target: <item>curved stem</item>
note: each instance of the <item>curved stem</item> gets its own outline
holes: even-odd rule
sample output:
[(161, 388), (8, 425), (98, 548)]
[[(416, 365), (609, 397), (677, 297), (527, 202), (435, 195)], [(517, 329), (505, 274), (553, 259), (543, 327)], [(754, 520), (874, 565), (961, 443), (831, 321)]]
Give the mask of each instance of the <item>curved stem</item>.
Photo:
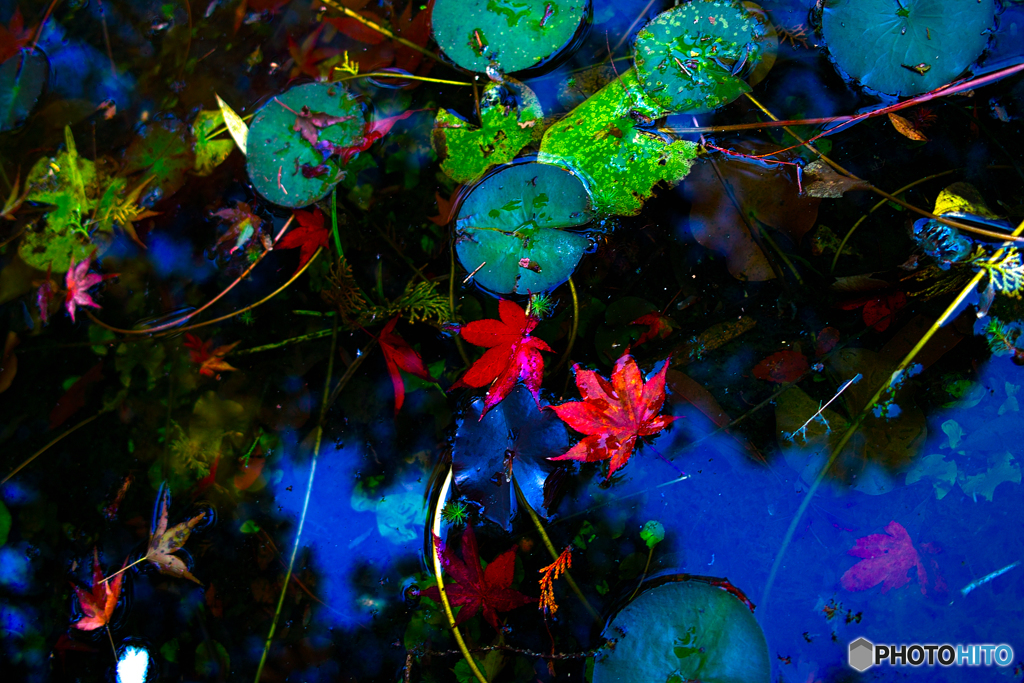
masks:
[[(455, 285), (455, 261), (454, 238), (450, 246), (450, 265), (449, 288), (449, 313), (453, 323), (455, 321), (454, 291)], [(466, 368), (469, 368), (471, 364), (464, 345), (459, 334), (455, 334), (454, 337), (457, 349), (464, 362)]]
[(46, 451), (66, 437), (93, 421), (106, 412), (106, 410), (102, 410), (96, 414), (85, 419), (53, 439), (31, 456), (24, 461), (13, 470), (0, 482), (0, 486), (6, 483), (18, 473)]
[[(441, 600), (448, 623), (460, 650), (465, 660), (479, 683), (489, 683), (479, 668), (468, 649), (464, 640), (455, 622), (455, 618), (444, 585), (436, 540), (431, 539), (432, 555), (432, 561), (435, 578)], [(448, 494), (452, 481), (453, 469), (449, 466), (445, 480), (442, 486), (436, 507), (432, 512), (432, 533), (435, 538), (440, 538), (440, 532), (441, 512)]]
[[(986, 270), (981, 269), (972, 278), (898, 365), (890, 376), (889, 380), (882, 384), (853, 420), (832, 451), (828, 459), (809, 488), (788, 528), (770, 571), (761, 599), (762, 606), (766, 604), (786, 550), (795, 534), (796, 530), (816, 491), (833, 464), (868, 414), (883, 394), (892, 384), (911, 364), (921, 350), (938, 330), (950, 319), (964, 300), (986, 275)], [(995, 263), (1004, 255), (1006, 248), (1001, 246), (989, 259), (987, 263)], [(1014, 231), (1013, 236), (1017, 236), (1024, 232), (1024, 220)]]
[(293, 548), (289, 559), (288, 566), (269, 632), (265, 642), (255, 677), (256, 683), (260, 681), (262, 671), (266, 661), (294, 568), (309, 505), (323, 432), (323, 424), (328, 404), (327, 400), (331, 382), (336, 348), (337, 344), (338, 318), (334, 318), (332, 341), (324, 388), (320, 416), (316, 428), (317, 432), (311, 462), (311, 467), (300, 517)]
[(563, 355), (554, 367), (552, 371), (558, 370), (561, 366), (567, 362), (575, 342), (577, 336), (579, 323), (579, 312), (578, 295), (573, 281), (570, 275), (568, 282), (572, 296), (573, 304), (573, 317), (569, 340), (567, 347)]
[(628, 601), (632, 601), (638, 592), (644, 581), (648, 572), (653, 553), (654, 546), (652, 544), (649, 548), (649, 553), (646, 564), (639, 581)]

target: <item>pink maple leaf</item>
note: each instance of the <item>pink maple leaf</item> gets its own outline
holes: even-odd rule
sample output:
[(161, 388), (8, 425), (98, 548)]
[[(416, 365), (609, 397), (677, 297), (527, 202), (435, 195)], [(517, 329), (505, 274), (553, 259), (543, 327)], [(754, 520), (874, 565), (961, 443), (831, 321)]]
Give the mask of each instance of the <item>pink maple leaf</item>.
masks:
[(848, 591), (863, 591), (882, 583), (881, 593), (885, 594), (892, 589), (902, 587), (911, 581), (908, 572), (915, 567), (922, 594), (927, 594), (928, 578), (924, 565), (905, 528), (896, 521), (891, 521), (885, 528), (885, 534), (873, 534), (857, 539), (854, 547), (847, 553), (863, 559), (845, 572), (841, 578), (841, 585)]
[(76, 266), (73, 255), (66, 276), (66, 290), (65, 307), (73, 322), (75, 322), (75, 312), (77, 306), (87, 306), (97, 308), (101, 308), (89, 294), (88, 290), (104, 281), (119, 276), (115, 273), (102, 275), (88, 272), (90, 264), (95, 254), (95, 252)]

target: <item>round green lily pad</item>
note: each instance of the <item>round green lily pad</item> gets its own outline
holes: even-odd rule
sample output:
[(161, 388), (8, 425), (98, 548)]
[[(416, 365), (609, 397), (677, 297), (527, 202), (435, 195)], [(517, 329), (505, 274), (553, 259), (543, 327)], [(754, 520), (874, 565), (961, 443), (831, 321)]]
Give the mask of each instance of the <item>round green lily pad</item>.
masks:
[(311, 83), (298, 86), (270, 99), (256, 114), (250, 126), (247, 142), (247, 171), (256, 190), (273, 203), (294, 208), (306, 206), (324, 197), (344, 176), (344, 170), (332, 150), (352, 146), (361, 140), (365, 124), (365, 106), (340, 84)]
[(645, 591), (620, 611), (606, 627), (604, 637), (618, 639), (615, 647), (595, 661), (592, 683), (609, 683), (623, 681), (652, 681), (674, 683), (699, 680), (705, 683), (769, 683), (771, 668), (767, 644), (762, 630), (750, 611), (739, 599), (721, 588), (693, 581), (666, 583)]
[(471, 71), (485, 72), (492, 63), (505, 73), (517, 72), (538, 65), (569, 44), (588, 11), (588, 0), (437, 0), (433, 6), (432, 27), (435, 40), (447, 56), (458, 65)]
[(583, 183), (573, 174), (557, 166), (533, 162), (507, 166), (488, 176), (472, 189), (459, 208), (456, 220), (456, 249), (460, 262), (467, 271), (476, 271), (473, 277), (479, 285), (497, 294), (523, 294), (547, 291), (567, 280), (591, 242), (586, 235), (567, 230), (586, 225), (593, 217), (591, 198)]
[(0, 131), (10, 130), (21, 124), (32, 110), (47, 84), (49, 79), (50, 64), (46, 56), (39, 50), (24, 49), (0, 65)]
[(748, 11), (739, 3), (719, 0), (696, 0), (659, 14), (638, 33), (634, 49), (635, 66), (641, 86), (652, 101), (670, 112), (701, 113), (711, 111), (732, 101), (751, 89), (744, 79), (754, 72), (765, 53), (775, 50), (777, 41), (763, 13), (755, 14)]
[(840, 70), (869, 89), (889, 95), (904, 96), (920, 94), (944, 85), (957, 77), (982, 55), (989, 38), (989, 30), (994, 27), (995, 0), (826, 0), (822, 12), (822, 29), (831, 57)]

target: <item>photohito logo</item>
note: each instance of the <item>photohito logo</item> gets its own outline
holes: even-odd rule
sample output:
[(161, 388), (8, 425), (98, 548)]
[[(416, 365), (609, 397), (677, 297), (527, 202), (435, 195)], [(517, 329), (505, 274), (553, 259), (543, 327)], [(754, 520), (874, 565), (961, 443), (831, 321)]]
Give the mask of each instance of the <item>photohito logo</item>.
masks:
[(902, 665), (919, 666), (924, 665), (933, 666), (937, 664), (941, 666), (1007, 666), (1012, 662), (1014, 657), (1012, 648), (1005, 644), (994, 645), (990, 644), (955, 645), (949, 644), (876, 645), (862, 637), (849, 644), (848, 664), (861, 673), (874, 665), (886, 663), (893, 666)]

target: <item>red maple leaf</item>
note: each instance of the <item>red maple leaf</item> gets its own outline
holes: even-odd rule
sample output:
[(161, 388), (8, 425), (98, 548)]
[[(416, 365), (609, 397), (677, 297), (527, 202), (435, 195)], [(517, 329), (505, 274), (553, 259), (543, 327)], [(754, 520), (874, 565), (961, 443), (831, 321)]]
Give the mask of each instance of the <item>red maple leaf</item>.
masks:
[(16, 55), (22, 48), (30, 44), (34, 28), (25, 28), (23, 18), (19, 8), (15, 8), (7, 27), (0, 26), (0, 63)]
[(101, 308), (93, 299), (88, 292), (90, 288), (108, 279), (118, 277), (117, 273), (101, 275), (88, 272), (91, 261), (95, 252), (76, 266), (73, 255), (65, 279), (66, 291), (65, 306), (73, 322), (75, 321), (76, 306), (87, 306)]
[(104, 576), (98, 560), (98, 550), (94, 549), (93, 577), (91, 590), (87, 591), (76, 585), (72, 584), (85, 616), (78, 620), (74, 625), (79, 630), (94, 630), (107, 625), (117, 604), (120, 594), (124, 574), (120, 573), (108, 581), (103, 581)]
[[(365, 51), (353, 52), (352, 58), (359, 63), (361, 73), (368, 73), (392, 67), (422, 76), (428, 74), (433, 65), (433, 60), (426, 59), (422, 53), (390, 39), (351, 17), (328, 17), (323, 20), (331, 24), (342, 33), (355, 40), (370, 46)], [(412, 9), (420, 3), (410, 0), (399, 15), (390, 9), (390, 26), (392, 33), (424, 48), (430, 39), (433, 0), (429, 0), (413, 18)], [(389, 24), (385, 18), (371, 11), (365, 10), (360, 12), (363, 17), (380, 26)]]
[[(497, 614), (536, 602), (536, 598), (532, 598), (510, 588), (514, 573), (517, 545), (495, 558), (482, 570), (475, 535), (471, 526), (467, 526), (462, 536), (461, 549), (462, 560), (435, 535), (435, 546), (440, 549), (442, 564), (445, 570), (456, 583), (447, 585), (445, 591), (453, 608), (457, 606), (461, 607), (455, 622), (458, 626), (482, 610), (485, 620), (497, 630), (502, 629)], [(432, 586), (420, 593), (440, 603), (438, 586)]]
[(294, 215), (300, 226), (292, 230), (281, 239), (276, 245), (276, 249), (285, 249), (300, 248), (300, 258), (296, 273), (303, 268), (312, 257), (316, 250), (328, 246), (329, 231), (324, 225), (324, 216), (318, 208), (311, 211), (295, 211)]
[(653, 312), (641, 316), (629, 324), (634, 325), (641, 325), (649, 327), (632, 346), (634, 348), (639, 346), (646, 342), (656, 338), (665, 339), (675, 330), (675, 324), (672, 319), (657, 312)]
[(891, 521), (885, 528), (886, 534), (873, 534), (857, 539), (854, 547), (847, 553), (863, 559), (845, 572), (841, 578), (841, 585), (848, 591), (863, 591), (882, 583), (881, 593), (885, 594), (892, 589), (901, 587), (910, 582), (908, 571), (916, 568), (922, 594), (927, 593), (928, 579), (924, 565), (905, 528), (896, 521)]
[(656, 435), (677, 418), (672, 416), (659, 416), (665, 397), (665, 377), (669, 365), (668, 361), (645, 383), (636, 362), (625, 353), (615, 364), (610, 382), (594, 372), (574, 366), (575, 378), (583, 400), (549, 407), (572, 428), (586, 436), (566, 453), (550, 460), (576, 460), (588, 462), (611, 460), (607, 478), (628, 462), (638, 437)]
[(364, 133), (360, 141), (350, 146), (338, 146), (327, 140), (318, 142), (313, 146), (322, 153), (325, 159), (333, 154), (338, 155), (342, 165), (348, 164), (357, 153), (367, 150), (373, 143), (387, 135), (396, 122), (407, 118), (412, 114), (422, 110), (409, 110), (397, 115), (374, 120), (366, 124)]
[(403, 339), (393, 332), (398, 319), (397, 315), (382, 328), (378, 339), (385, 358), (386, 365), (394, 388), (395, 398), (395, 415), (399, 412), (404, 402), (404, 384), (399, 370), (403, 370), (424, 380), (435, 381), (425, 366), (420, 355)]
[(435, 196), (439, 212), (437, 216), (427, 217), (430, 221), (441, 227), (445, 227), (450, 223), (453, 218), (453, 211), (455, 207), (457, 195), (463, 186), (458, 184), (453, 190), (449, 198), (445, 199), (439, 193), (435, 192)]
[(752, 373), (756, 378), (777, 383), (785, 383), (797, 381), (808, 371), (810, 366), (806, 357), (801, 353), (791, 349), (787, 349), (775, 353), (764, 359), (753, 369)]
[(301, 43), (297, 43), (292, 36), (288, 36), (288, 49), (293, 59), (294, 65), (290, 74), (293, 79), (301, 73), (317, 79), (330, 77), (330, 70), (321, 70), (320, 63), (340, 53), (338, 49), (318, 46), (319, 37), (325, 25), (321, 23)]
[(198, 337), (186, 332), (185, 348), (189, 349), (191, 362), (200, 365), (200, 374), (206, 376), (213, 377), (222, 372), (238, 370), (226, 362), (223, 358), (241, 342), (237, 341), (229, 345), (224, 345), (213, 349), (213, 339), (204, 341)]
[(529, 335), (539, 322), (537, 318), (527, 315), (523, 309), (513, 302), (502, 299), (499, 303), (500, 320), (488, 319), (471, 322), (461, 328), (461, 334), (469, 343), (490, 349), (453, 385), (452, 389), (464, 386), (479, 388), (489, 384), (481, 419), (489, 409), (501, 401), (511, 390), (519, 378), (523, 379), (525, 387), (532, 393), (539, 409), (539, 390), (543, 375), (544, 363), (539, 351), (553, 352), (547, 343)]
[(864, 323), (878, 332), (885, 331), (894, 319), (896, 313), (907, 305), (906, 295), (899, 291), (890, 293), (860, 298), (839, 304), (839, 308), (846, 310), (853, 310), (863, 307), (862, 315)]

